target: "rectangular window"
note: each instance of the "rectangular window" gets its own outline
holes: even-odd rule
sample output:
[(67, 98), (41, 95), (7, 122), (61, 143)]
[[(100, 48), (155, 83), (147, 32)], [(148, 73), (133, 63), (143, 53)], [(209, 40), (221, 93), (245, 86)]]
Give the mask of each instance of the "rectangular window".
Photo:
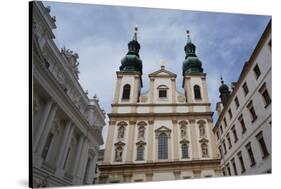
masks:
[(255, 110), (253, 106), (252, 100), (248, 103), (247, 107), (250, 113), (252, 118), (252, 122), (254, 122), (257, 118), (257, 116)]
[(249, 91), (249, 90), (246, 82), (245, 82), (242, 87), (244, 92), (245, 97), (248, 93)]
[(238, 140), (237, 134), (236, 130), (235, 125), (231, 128), (233, 134), (234, 140), (234, 142), (235, 144)]
[(46, 159), (50, 146), (54, 136), (53, 133), (49, 133), (45, 144), (42, 152), (41, 156), (43, 159), (44, 161)]
[(234, 172), (235, 175), (238, 175), (236, 165), (234, 157), (233, 159), (232, 157), (231, 162)]
[(217, 129), (216, 134), (217, 140), (218, 142), (220, 138), (219, 134), (219, 131)]
[(227, 152), (225, 141), (224, 139), (223, 142), (224, 154), (228, 153)]
[(251, 165), (251, 167), (255, 165), (256, 163), (252, 149), (251, 144), (251, 142), (249, 142), (245, 147), (247, 150), (251, 164), (250, 167)]
[(223, 133), (223, 128), (221, 124), (220, 126), (220, 130), (221, 136)]
[(235, 97), (234, 101), (235, 99), (236, 108), (238, 108), (240, 104), (238, 98), (239, 97)]
[(224, 123), (226, 129), (227, 125), (226, 118), (223, 119)]
[(242, 131), (242, 133), (243, 135), (246, 131), (247, 130), (245, 124), (243, 117), (243, 115), (239, 115), (241, 116), (237, 119), (239, 120)]
[(223, 155), (221, 146), (219, 146), (218, 149), (219, 149), (220, 157), (222, 158)]
[(261, 74), (258, 64), (256, 64), (253, 70), (255, 74), (256, 78), (257, 80)]
[(229, 164), (225, 165), (227, 166), (228, 175), (231, 176), (231, 170)]
[(228, 142), (228, 146), (230, 150), (232, 146), (231, 140), (228, 132), (226, 136)]
[(230, 108), (228, 111), (228, 113), (231, 120), (232, 117), (232, 112)]
[(167, 96), (167, 90), (159, 90), (159, 98), (166, 98)]
[(242, 155), (242, 152), (241, 151), (237, 153), (238, 158), (240, 163), (241, 169), (241, 173), (242, 175), (245, 171), (245, 167)]
[(266, 146), (263, 136), (263, 132), (261, 131), (256, 135), (256, 139), (258, 140), (260, 146), (261, 152), (262, 150), (262, 154), (263, 156), (262, 157), (263, 159), (269, 156), (269, 153)]
[(268, 105), (272, 104), (271, 103), (271, 98), (266, 87), (266, 86), (265, 82), (259, 90), (259, 93), (262, 95), (264, 103), (265, 103), (265, 108), (269, 106)]

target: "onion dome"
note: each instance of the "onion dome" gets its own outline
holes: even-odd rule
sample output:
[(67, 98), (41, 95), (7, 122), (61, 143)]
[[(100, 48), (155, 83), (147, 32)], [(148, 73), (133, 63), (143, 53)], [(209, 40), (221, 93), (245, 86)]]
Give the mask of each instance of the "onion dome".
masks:
[(128, 52), (125, 56), (121, 61), (120, 71), (136, 71), (141, 73), (142, 76), (142, 61), (139, 57), (140, 44), (138, 43), (137, 38), (137, 29), (138, 31), (137, 25), (134, 29), (134, 34), (133, 38), (128, 44)]
[(193, 73), (201, 73), (203, 72), (202, 63), (199, 59), (196, 54), (196, 47), (191, 41), (190, 35), (189, 34), (189, 30), (187, 30), (187, 42), (184, 48), (185, 54), (186, 54), (185, 59), (183, 62), (183, 75)]
[(230, 95), (229, 87), (225, 84), (222, 77), (221, 78), (221, 86), (219, 88), (220, 95), (221, 101), (223, 104), (224, 105), (226, 104)]

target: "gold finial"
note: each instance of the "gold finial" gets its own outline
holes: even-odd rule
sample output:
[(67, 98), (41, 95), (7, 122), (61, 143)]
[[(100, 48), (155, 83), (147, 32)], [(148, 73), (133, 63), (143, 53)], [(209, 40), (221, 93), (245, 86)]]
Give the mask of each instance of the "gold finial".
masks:
[(160, 63), (161, 69), (164, 69), (165, 68), (165, 64), (166, 62), (162, 59), (161, 58)]

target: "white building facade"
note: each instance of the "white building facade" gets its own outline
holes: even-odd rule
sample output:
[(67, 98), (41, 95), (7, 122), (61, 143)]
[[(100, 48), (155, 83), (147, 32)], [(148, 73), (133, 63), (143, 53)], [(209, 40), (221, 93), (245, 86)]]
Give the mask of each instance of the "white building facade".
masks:
[(55, 21), (55, 17), (50, 17), (50, 7), (44, 7), (43, 2), (32, 2), (29, 9), (32, 13), (32, 36), (31, 34), (32, 42), (31, 46), (32, 54), (31, 58), (32, 64), (32, 124), (31, 129), (32, 145), (31, 154), (32, 164), (30, 187), (59, 186), (66, 186), (73, 185), (92, 184), (95, 177), (95, 170), (98, 154), (99, 146), (103, 144), (102, 133), (102, 129), (105, 124), (105, 114), (99, 105), (97, 98), (89, 99), (86, 93), (82, 88), (78, 80), (78, 55), (69, 50), (63, 49), (59, 50), (53, 40), (55, 37), (51, 29), (56, 28)]
[(224, 175), (228, 176), (233, 175), (247, 175), (254, 174), (271, 173), (272, 164), (271, 161), (272, 157), (271, 150), (271, 118), (272, 110), (271, 106), (272, 86), (271, 66), (272, 62), (271, 57), (271, 20), (267, 26), (250, 58), (245, 64), (238, 80), (235, 84), (231, 93), (226, 85), (222, 82), (220, 89), (222, 102), (217, 104), (217, 109), (219, 117), (213, 131), (216, 136), (217, 143), (221, 158), (221, 166), (224, 171)]
[[(212, 118), (213, 112), (211, 112), (208, 97), (206, 83), (206, 75), (201, 67), (201, 63), (195, 54), (195, 46), (192, 44), (188, 34), (188, 42), (185, 48), (187, 55), (186, 59), (188, 66), (183, 68), (183, 87), (186, 94), (182, 94), (176, 90), (176, 79), (177, 75), (165, 69), (163, 64), (159, 70), (149, 74), (149, 90), (141, 94), (142, 82), (142, 62), (138, 55), (140, 46), (137, 40), (137, 34), (135, 30), (134, 39), (128, 43), (129, 51), (125, 57), (121, 62), (120, 71), (116, 71), (117, 77), (114, 99), (112, 106), (112, 111), (109, 115), (109, 122), (108, 135), (105, 148), (103, 161), (99, 163), (98, 167), (99, 171), (98, 183), (138, 182), (182, 179), (206, 177), (213, 177), (222, 175), (219, 164), (219, 158), (214, 136), (212, 132), (213, 125)], [(190, 66), (191, 62), (196, 64)], [(199, 71), (194, 71), (197, 67)]]

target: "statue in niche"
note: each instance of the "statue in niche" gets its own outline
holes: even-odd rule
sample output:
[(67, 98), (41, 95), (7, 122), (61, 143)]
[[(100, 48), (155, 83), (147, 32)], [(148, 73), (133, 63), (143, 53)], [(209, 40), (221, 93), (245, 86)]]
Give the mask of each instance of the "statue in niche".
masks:
[(138, 134), (138, 138), (144, 138), (144, 134), (145, 130), (144, 126), (140, 126), (139, 129)]
[(200, 125), (199, 127), (200, 135), (201, 137), (205, 136), (205, 126), (204, 125)]
[(123, 148), (120, 146), (118, 146), (115, 151), (115, 161), (122, 161)]
[(124, 138), (124, 134), (125, 130), (124, 126), (120, 126), (118, 130), (118, 138)]
[(181, 129), (181, 136), (182, 138), (186, 137), (187, 132), (186, 131), (186, 126), (182, 126)]
[(203, 143), (201, 146), (202, 153), (202, 157), (208, 157), (208, 148), (207, 144)]

